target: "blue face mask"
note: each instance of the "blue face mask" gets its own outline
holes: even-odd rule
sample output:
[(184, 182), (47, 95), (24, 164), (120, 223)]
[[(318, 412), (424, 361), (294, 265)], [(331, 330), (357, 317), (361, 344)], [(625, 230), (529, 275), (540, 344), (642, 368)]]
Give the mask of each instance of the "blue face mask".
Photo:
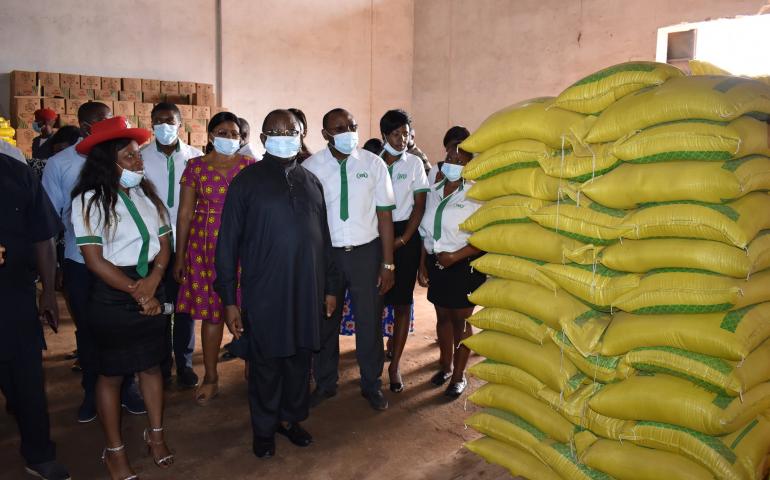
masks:
[(138, 171), (132, 171), (121, 167), (122, 170), (119, 182), (122, 187), (130, 189), (135, 187), (139, 185), (144, 177), (144, 170)]
[(36, 121), (32, 123), (32, 128), (35, 132), (40, 133), (41, 133), (41, 128), (40, 124)]
[(221, 137), (214, 137), (213, 144), (216, 151), (221, 154), (229, 156), (235, 154), (239, 150), (240, 146), (240, 141), (237, 139), (229, 139)]
[(177, 141), (178, 137), (178, 125), (170, 125), (166, 123), (162, 123), (153, 126), (153, 130), (157, 141), (162, 145), (166, 146), (171, 145)]
[(396, 157), (400, 157), (402, 154), (406, 152), (406, 147), (402, 150), (397, 150), (393, 147), (386, 141), (384, 145), (384, 149), (391, 155)]
[(345, 155), (350, 155), (356, 148), (358, 144), (359, 139), (358, 132), (343, 132), (333, 136), (333, 145), (336, 150)]
[(301, 144), (300, 137), (298, 136), (267, 136), (265, 143), (265, 148), (268, 154), (279, 158), (288, 159), (295, 157), (299, 151)]
[(461, 177), (463, 166), (446, 162), (444, 162), (441, 168), (441, 171), (447, 180), (453, 182), (459, 180)]

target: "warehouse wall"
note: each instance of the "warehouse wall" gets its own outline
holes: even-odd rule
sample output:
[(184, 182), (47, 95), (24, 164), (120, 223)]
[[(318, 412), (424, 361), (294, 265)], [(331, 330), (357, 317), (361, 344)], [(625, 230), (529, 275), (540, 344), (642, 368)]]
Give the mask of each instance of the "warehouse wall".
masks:
[(275, 108), (299, 107), (308, 115), (309, 129), (308, 142), (313, 151), (325, 145), (320, 134), (322, 114), (337, 106), (347, 108), (358, 119), (361, 142), (373, 135), (379, 136), (379, 118), (388, 108), (412, 108), (413, 0), (334, 0), (318, 1), (288, 0), (280, 3), (267, 0), (222, 0), (223, 34), (223, 105), (232, 106), (258, 129), (266, 113)]
[(53, 1), (47, 0), (4, 1), (0, 18), (0, 44), (3, 52), (0, 56), (0, 114), (8, 116), (9, 71), (14, 69), (89, 74), (104, 76), (153, 78), (215, 83), (215, 21), (213, 0), (168, 0), (160, 2), (147, 0), (116, 0), (104, 1), (82, 0)]
[(447, 127), (461, 123), (472, 129), (491, 113), (507, 105), (532, 97), (558, 94), (562, 89), (588, 73), (612, 64), (632, 60), (655, 60), (657, 28), (679, 23), (757, 13), (766, 0), (433, 0), (415, 1), (415, 45), (414, 49), (413, 110), (419, 145), (435, 160), (443, 155), (441, 140)]

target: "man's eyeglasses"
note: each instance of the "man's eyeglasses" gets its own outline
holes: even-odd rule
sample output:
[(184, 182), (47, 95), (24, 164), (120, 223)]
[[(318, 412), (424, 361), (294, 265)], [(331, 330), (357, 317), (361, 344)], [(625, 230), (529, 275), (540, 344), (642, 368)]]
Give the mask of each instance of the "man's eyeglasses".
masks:
[(263, 131), (262, 133), (267, 136), (297, 136), (301, 133), (297, 130), (291, 129), (293, 130), (271, 130)]
[(351, 124), (347, 125), (339, 126), (332, 128), (325, 129), (329, 134), (334, 135), (347, 132), (356, 132), (358, 128), (358, 124)]

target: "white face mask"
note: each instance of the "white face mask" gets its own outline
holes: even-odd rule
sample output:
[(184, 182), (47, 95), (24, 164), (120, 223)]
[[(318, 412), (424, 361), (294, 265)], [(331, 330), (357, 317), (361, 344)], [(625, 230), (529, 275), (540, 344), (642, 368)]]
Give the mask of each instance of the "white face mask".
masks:
[(178, 137), (178, 125), (170, 125), (166, 123), (161, 123), (153, 126), (153, 130), (156, 138), (158, 142), (162, 145), (166, 146), (171, 145), (177, 141)]
[(119, 182), (121, 186), (129, 189), (138, 186), (141, 182), (144, 176), (144, 170), (134, 172), (118, 165), (122, 169), (121, 176)]
[(398, 157), (405, 153), (407, 149), (405, 148), (402, 150), (397, 150), (393, 147), (386, 141), (384, 145), (384, 148), (390, 155)]
[(221, 154), (229, 156), (235, 154), (241, 147), (239, 139), (230, 139), (222, 137), (214, 137), (213, 141), (213, 145), (216, 151)]

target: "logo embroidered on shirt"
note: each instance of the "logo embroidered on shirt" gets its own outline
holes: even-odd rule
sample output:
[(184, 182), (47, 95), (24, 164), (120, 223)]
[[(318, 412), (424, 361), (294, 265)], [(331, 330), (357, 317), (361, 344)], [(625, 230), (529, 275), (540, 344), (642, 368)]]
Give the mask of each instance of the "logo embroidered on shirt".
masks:
[(368, 178), (368, 173), (365, 171), (364, 171), (357, 173), (356, 176), (357, 179), (361, 179)]
[(407, 178), (407, 174), (403, 173), (399, 173), (400, 174), (397, 174), (396, 178), (397, 182), (399, 180), (406, 180)]

